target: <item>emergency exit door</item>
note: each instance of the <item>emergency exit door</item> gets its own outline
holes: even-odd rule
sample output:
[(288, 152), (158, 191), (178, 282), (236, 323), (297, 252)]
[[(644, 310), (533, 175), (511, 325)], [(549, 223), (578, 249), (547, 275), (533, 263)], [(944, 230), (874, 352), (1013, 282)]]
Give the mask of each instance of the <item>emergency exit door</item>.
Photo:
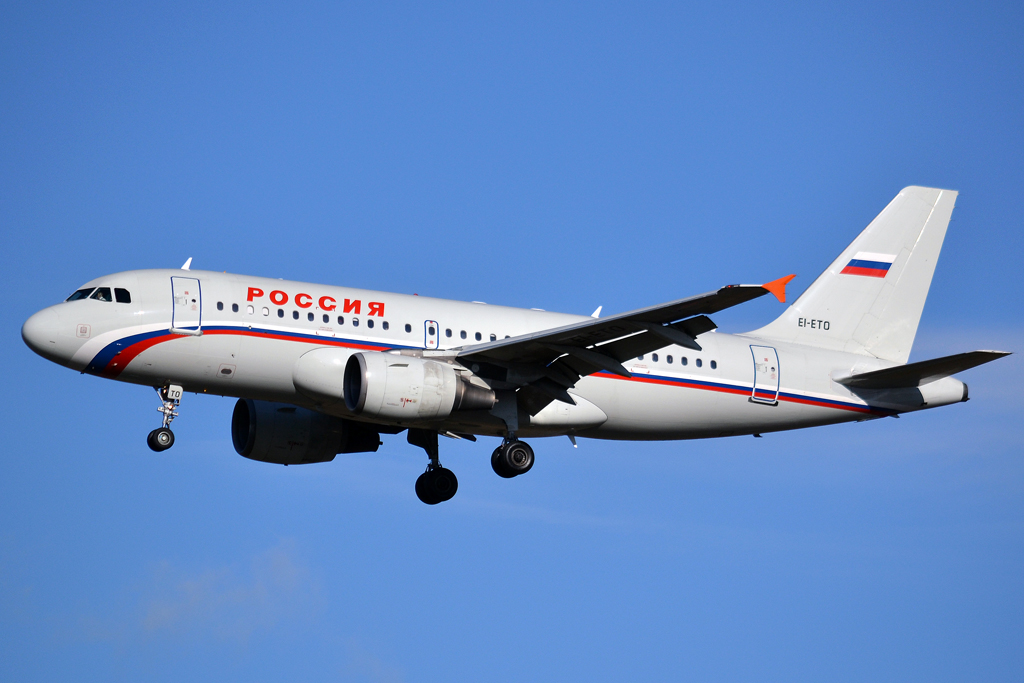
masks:
[(754, 364), (754, 381), (751, 398), (753, 401), (772, 405), (777, 404), (780, 384), (780, 376), (778, 356), (774, 347), (750, 345)]
[(172, 330), (194, 334), (198, 334), (201, 327), (201, 289), (199, 280), (195, 278), (179, 277), (171, 277), (173, 302), (172, 311)]
[(438, 345), (439, 326), (436, 321), (427, 320), (424, 324), (425, 344), (425, 349), (437, 349)]

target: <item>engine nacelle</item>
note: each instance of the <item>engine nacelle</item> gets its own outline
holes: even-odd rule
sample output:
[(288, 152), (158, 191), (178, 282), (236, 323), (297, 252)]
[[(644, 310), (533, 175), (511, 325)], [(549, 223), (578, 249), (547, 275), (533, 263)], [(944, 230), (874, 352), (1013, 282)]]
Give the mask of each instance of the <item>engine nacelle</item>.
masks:
[(337, 453), (375, 452), (380, 444), (378, 432), (359, 423), (323, 414), (289, 404), (239, 399), (233, 411), (231, 427), (232, 441), (236, 452), (249, 459), (278, 464), (300, 464), (332, 461)]
[(353, 354), (346, 363), (344, 384), (344, 397), (346, 406), (352, 413), (400, 422), (412, 422), (443, 418), (455, 411), (491, 409), (495, 402), (495, 395), (492, 389), (474, 384), (450, 365), (420, 358), (374, 352)]
[(293, 368), (292, 383), (299, 392), (323, 405), (341, 404), (344, 400), (343, 391), (346, 363), (356, 350), (349, 348), (325, 347), (311, 350), (300, 357)]

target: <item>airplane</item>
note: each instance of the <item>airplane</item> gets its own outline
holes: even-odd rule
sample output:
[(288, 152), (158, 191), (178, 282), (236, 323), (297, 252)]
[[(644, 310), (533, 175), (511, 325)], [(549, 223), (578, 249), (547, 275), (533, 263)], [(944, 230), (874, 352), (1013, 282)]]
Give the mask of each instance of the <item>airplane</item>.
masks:
[(509, 479), (530, 471), (536, 455), (523, 438), (560, 436), (634, 441), (695, 439), (747, 435), (888, 417), (968, 400), (968, 386), (951, 375), (1009, 354), (981, 350), (907, 364), (957, 192), (914, 186), (903, 189), (784, 313), (765, 327), (743, 334), (720, 334), (709, 315), (771, 293), (784, 304), (790, 275), (762, 285), (729, 285), (704, 294), (605, 317), (567, 314), (190, 269), (191, 258), (179, 269), (136, 270), (103, 276), (84, 284), (66, 299), (31, 316), (22, 327), (23, 341), (41, 357), (81, 372), (157, 389), (163, 424), (148, 435), (148, 446), (159, 453), (176, 441), (170, 427), (185, 392), (236, 397), (230, 428), (233, 446), (244, 458), (285, 465), (327, 462), (339, 454), (378, 451), (382, 435), (407, 431), (408, 442), (425, 450), (429, 463), (414, 485), (418, 498), (430, 506), (453, 498), (459, 485), (455, 474), (440, 464), (438, 436), (475, 441), (478, 435), (503, 438), (490, 457), (494, 472)]

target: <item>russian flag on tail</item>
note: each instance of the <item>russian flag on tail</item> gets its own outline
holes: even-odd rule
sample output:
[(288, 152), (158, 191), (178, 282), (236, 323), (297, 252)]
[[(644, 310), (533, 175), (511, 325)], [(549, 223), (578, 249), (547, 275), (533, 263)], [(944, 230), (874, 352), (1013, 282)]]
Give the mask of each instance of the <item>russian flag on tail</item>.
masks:
[(858, 275), (871, 277), (884, 278), (888, 272), (896, 256), (891, 255), (867, 252), (858, 252), (842, 270), (840, 274)]

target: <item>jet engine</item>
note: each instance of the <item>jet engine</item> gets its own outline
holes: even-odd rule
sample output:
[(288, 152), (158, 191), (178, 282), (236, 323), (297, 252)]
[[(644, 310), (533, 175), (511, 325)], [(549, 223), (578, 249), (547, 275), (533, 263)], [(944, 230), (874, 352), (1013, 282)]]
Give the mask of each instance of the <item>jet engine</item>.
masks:
[(443, 418), (455, 411), (488, 410), (495, 404), (495, 394), (490, 388), (474, 384), (449, 364), (414, 357), (372, 352), (354, 354), (347, 361), (344, 378), (344, 398), (346, 406), (352, 413), (401, 423)]
[(326, 406), (343, 403), (343, 386), (346, 364), (350, 357), (358, 351), (349, 348), (323, 347), (309, 351), (299, 358), (293, 369), (293, 384), (296, 390), (320, 404)]
[(239, 399), (232, 414), (231, 431), (234, 448), (240, 455), (258, 461), (287, 465), (332, 461), (337, 453), (375, 452), (380, 444), (379, 433), (368, 426), (284, 403)]

